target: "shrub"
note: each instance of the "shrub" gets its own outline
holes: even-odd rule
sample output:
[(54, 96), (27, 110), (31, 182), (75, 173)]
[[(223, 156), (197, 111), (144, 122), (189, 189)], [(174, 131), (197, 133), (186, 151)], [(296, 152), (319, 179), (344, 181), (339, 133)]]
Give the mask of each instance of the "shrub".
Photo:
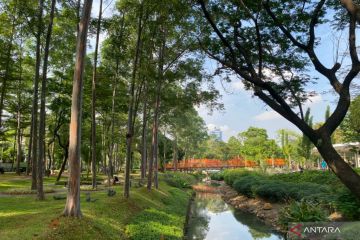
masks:
[(289, 199), (290, 198), (290, 194), (287, 184), (276, 181), (265, 181), (264, 183), (259, 186), (255, 189), (255, 194), (260, 197), (268, 200), (276, 202), (277, 201), (285, 201)]
[(308, 201), (301, 200), (303, 201), (294, 201), (290, 202), (290, 204), (282, 209), (279, 216), (279, 221), (281, 225), (285, 226), (290, 222), (307, 222), (326, 221), (327, 217), (327, 211), (319, 204)]
[(270, 179), (275, 180), (279, 180), (287, 182), (291, 182), (300, 183), (305, 182), (321, 184), (328, 185), (337, 186), (341, 186), (341, 182), (339, 180), (335, 175), (335, 174), (329, 171), (311, 170), (307, 170), (303, 172), (280, 174), (276, 174), (269, 176)]
[(164, 181), (171, 186), (179, 188), (191, 188), (192, 185), (196, 183), (196, 178), (193, 176), (189, 174), (178, 172), (174, 172), (170, 173), (170, 172), (162, 175)]
[(199, 181), (206, 177), (206, 175), (200, 171), (195, 171), (197, 172), (190, 173), (190, 175), (194, 176), (197, 181)]
[(359, 220), (360, 218), (360, 201), (350, 192), (346, 189), (344, 189), (338, 193), (334, 204), (336, 209), (342, 213), (343, 213), (346, 218), (353, 220)]
[(228, 185), (232, 186), (235, 181), (241, 177), (247, 176), (250, 175), (259, 175), (260, 173), (254, 171), (250, 171), (245, 169), (228, 169), (230, 170), (225, 170), (223, 174), (224, 180)]
[(212, 173), (211, 172), (210, 177), (213, 181), (214, 180), (219, 181), (223, 181), (224, 179), (224, 172), (222, 171), (218, 172)]
[(254, 176), (250, 175), (236, 180), (233, 186), (235, 190), (250, 197), (257, 196), (271, 201), (278, 202), (282, 202), (286, 201), (290, 199), (297, 200), (305, 199), (319, 202), (327, 197), (323, 195), (327, 195), (330, 191), (329, 187), (313, 183), (295, 183), (272, 180), (266, 178), (264, 179), (260, 176)]
[(259, 176), (251, 175), (247, 175), (249, 176), (244, 176), (239, 178), (233, 183), (233, 187), (236, 191), (249, 197), (254, 197), (255, 193), (254, 194), (255, 188), (257, 188), (261, 183), (262, 185), (262, 182)]

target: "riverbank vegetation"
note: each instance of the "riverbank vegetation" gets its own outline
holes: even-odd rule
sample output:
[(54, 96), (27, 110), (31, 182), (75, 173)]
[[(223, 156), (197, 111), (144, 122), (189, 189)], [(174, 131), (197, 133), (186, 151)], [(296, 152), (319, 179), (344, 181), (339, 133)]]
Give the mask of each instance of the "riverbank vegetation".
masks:
[[(336, 211), (341, 213), (348, 220), (360, 220), (360, 201), (347, 189), (343, 185), (333, 173), (329, 171), (322, 171), (316, 170), (293, 173), (271, 174), (265, 173), (261, 171), (252, 171), (241, 169), (233, 169), (213, 174), (211, 178), (215, 180), (223, 180), (241, 194), (253, 198), (258, 197), (273, 202), (282, 202), (290, 205), (283, 210), (283, 214), (282, 222), (289, 221), (309, 221), (310, 218), (315, 221), (321, 216), (323, 220), (332, 213)], [(355, 170), (360, 173), (360, 168)], [(321, 211), (323, 214), (316, 214)]]

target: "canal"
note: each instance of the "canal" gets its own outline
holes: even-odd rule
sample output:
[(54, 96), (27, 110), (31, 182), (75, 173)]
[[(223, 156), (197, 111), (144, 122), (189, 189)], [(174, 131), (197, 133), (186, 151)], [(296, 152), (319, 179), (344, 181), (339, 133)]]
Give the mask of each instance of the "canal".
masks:
[(282, 235), (274, 231), (271, 227), (266, 225), (254, 215), (249, 213), (234, 209), (223, 201), (220, 194), (216, 193), (209, 193), (197, 192), (195, 199), (192, 204), (191, 209), (191, 213), (188, 225), (186, 237), (189, 240), (195, 239), (198, 240), (250, 240), (254, 239), (261, 240), (275, 240), (284, 239)]

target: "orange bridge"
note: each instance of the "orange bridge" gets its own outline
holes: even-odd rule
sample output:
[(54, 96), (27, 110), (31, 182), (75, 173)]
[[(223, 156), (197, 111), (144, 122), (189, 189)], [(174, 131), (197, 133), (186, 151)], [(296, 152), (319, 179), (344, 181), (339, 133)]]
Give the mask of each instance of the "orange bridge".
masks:
[[(259, 165), (257, 162), (250, 160), (245, 160), (241, 158), (235, 158), (230, 160), (210, 159), (189, 159), (180, 161), (175, 165), (173, 162), (165, 164), (165, 168), (168, 170), (176, 169), (180, 170), (201, 169), (214, 169), (233, 168), (252, 167), (256, 167)], [(274, 159), (266, 159), (265, 164), (270, 167), (282, 167), (286, 165), (285, 159), (276, 158)]]

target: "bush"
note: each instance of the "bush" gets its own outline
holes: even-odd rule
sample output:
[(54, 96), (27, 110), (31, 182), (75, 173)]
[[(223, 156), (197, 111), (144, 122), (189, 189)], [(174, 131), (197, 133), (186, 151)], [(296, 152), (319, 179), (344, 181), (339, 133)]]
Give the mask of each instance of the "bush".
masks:
[(345, 189), (338, 193), (338, 194), (334, 204), (336, 209), (342, 213), (343, 213), (346, 218), (353, 220), (359, 220), (360, 218), (360, 201), (350, 192), (346, 189)]
[(214, 180), (219, 181), (223, 181), (224, 179), (224, 172), (222, 171), (218, 172), (212, 173), (211, 172), (210, 177), (213, 181)]
[(254, 197), (255, 195), (255, 190), (262, 182), (259, 176), (251, 175), (247, 175), (249, 176), (244, 176), (239, 178), (233, 183), (233, 187), (237, 192), (245, 195), (249, 197)]
[(190, 173), (190, 175), (194, 176), (197, 181), (201, 181), (202, 179), (206, 177), (206, 175), (200, 171), (195, 171), (197, 172)]
[(191, 186), (197, 182), (195, 177), (192, 175), (184, 173), (178, 172), (174, 172), (170, 173), (170, 172), (162, 175), (164, 181), (171, 186), (179, 188), (191, 188)]
[(305, 182), (321, 184), (326, 185), (337, 186), (341, 186), (341, 183), (334, 173), (333, 173), (329, 171), (311, 170), (307, 170), (303, 172), (280, 174), (276, 174), (269, 176), (270, 179), (275, 180), (282, 180), (280, 181), (299, 183)]
[(292, 201), (289, 205), (285, 207), (280, 211), (279, 220), (280, 224), (284, 226), (285, 226), (290, 222), (307, 222), (326, 221), (327, 219), (327, 211), (319, 204), (308, 201), (301, 200), (303, 201)]
[(258, 187), (255, 191), (255, 194), (260, 197), (268, 200), (276, 202), (277, 201), (285, 201), (289, 199), (291, 194), (290, 193), (286, 185), (275, 181), (267, 181), (269, 182), (265, 182)]
[(223, 174), (224, 180), (228, 185), (232, 186), (235, 181), (240, 178), (245, 176), (252, 175), (260, 175), (260, 173), (254, 171), (250, 171), (245, 169), (228, 169), (230, 170), (225, 170)]

